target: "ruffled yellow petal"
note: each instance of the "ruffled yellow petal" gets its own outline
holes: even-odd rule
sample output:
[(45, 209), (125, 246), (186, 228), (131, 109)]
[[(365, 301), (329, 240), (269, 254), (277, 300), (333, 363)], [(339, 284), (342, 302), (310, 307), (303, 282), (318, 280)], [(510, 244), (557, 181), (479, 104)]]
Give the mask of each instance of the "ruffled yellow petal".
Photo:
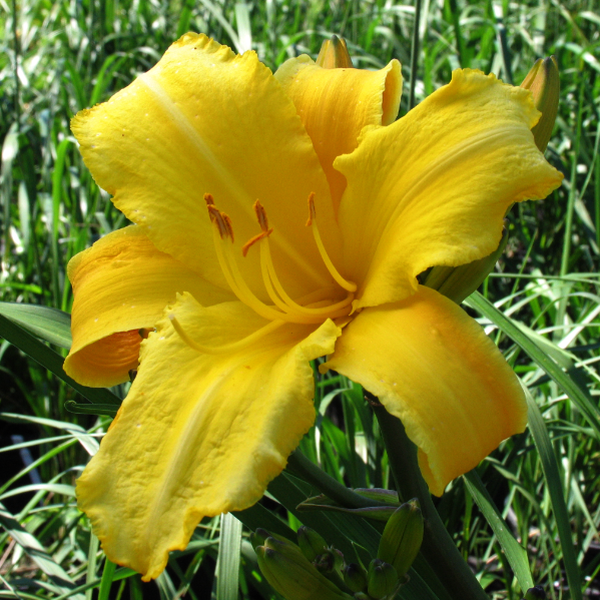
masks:
[[(237, 301), (204, 308), (186, 294), (171, 308), (142, 346), (140, 369), (130, 391), (110, 429), (77, 484), (78, 505), (87, 513), (109, 559), (143, 573), (145, 581), (158, 576), (166, 565), (169, 550), (184, 549), (201, 517), (247, 508), (260, 499), (268, 483), (282, 471), (291, 452), (314, 421), (312, 359), (332, 351), (340, 329), (329, 320), (317, 329), (286, 324), (265, 334), (257, 343), (239, 343), (268, 323)], [(169, 316), (174, 317), (185, 336), (196, 345), (212, 347), (216, 353), (204, 354), (192, 349), (177, 332)]]
[(285, 62), (275, 74), (286, 92), (294, 102), (299, 115), (311, 139), (329, 183), (336, 210), (346, 185), (345, 177), (333, 168), (333, 162), (337, 156), (351, 152), (356, 148), (361, 130), (368, 125), (388, 125), (396, 119), (398, 113), (402, 88), (401, 66), (397, 60), (392, 60), (383, 70), (371, 71), (349, 68), (326, 69), (318, 66), (306, 54)]
[(495, 250), (500, 240), (504, 215), (511, 203), (527, 199), (541, 199), (561, 184), (562, 175), (547, 163), (535, 145), (530, 129), (537, 121), (539, 114), (526, 90), (502, 84), (492, 75), (487, 76), (476, 70), (454, 71), (452, 82), (437, 91), (394, 124), (365, 132), (355, 152), (337, 159), (333, 165), (347, 177), (348, 185), (340, 206), (339, 219), (343, 231), (346, 271), (354, 281), (361, 282), (356, 307), (373, 306), (405, 298), (416, 290), (416, 276), (430, 266), (458, 266), (486, 256)]
[(114, 196), (114, 204), (142, 228), (155, 245), (220, 287), (226, 284), (215, 256), (210, 222), (203, 197), (206, 192), (212, 194), (218, 208), (230, 216), (235, 234), (236, 254), (247, 273), (249, 282), (260, 281), (260, 266), (255, 252), (242, 262), (241, 246), (260, 231), (252, 206), (258, 198), (267, 211), (273, 232), (272, 240), (274, 260), (290, 293), (306, 292), (331, 282), (311, 239), (311, 231), (304, 227), (307, 216), (307, 197), (314, 191), (318, 214), (328, 235), (329, 250), (335, 257), (340, 243), (326, 180), (310, 140), (299, 119), (292, 101), (286, 96), (268, 68), (261, 64), (253, 51), (240, 56), (203, 35), (187, 34), (169, 48), (159, 63), (105, 103), (79, 113), (72, 121), (72, 129), (81, 145), (82, 156), (98, 184)]
[(517, 378), (496, 347), (475, 321), (454, 303), (435, 291), (420, 286), (416, 294), (402, 302), (364, 310), (346, 327), (333, 355), (323, 367), (333, 369), (361, 384), (381, 401), (390, 413), (402, 420), (409, 438), (419, 447), (419, 465), (432, 493), (439, 496), (451, 480), (473, 468), (506, 438), (525, 429), (527, 413), (525, 399)]
[(165, 306), (174, 300), (177, 292), (189, 291), (204, 305), (233, 299), (232, 294), (205, 282), (198, 275), (168, 255), (158, 251), (138, 226), (132, 226), (115, 231), (99, 240), (90, 248), (76, 255), (69, 263), (68, 273), (75, 295), (71, 321), (73, 342), (70, 353), (64, 363), (65, 372), (79, 382), (89, 386), (112, 386), (127, 380), (129, 370), (137, 367), (141, 337), (138, 331), (142, 328), (153, 328), (163, 312)]

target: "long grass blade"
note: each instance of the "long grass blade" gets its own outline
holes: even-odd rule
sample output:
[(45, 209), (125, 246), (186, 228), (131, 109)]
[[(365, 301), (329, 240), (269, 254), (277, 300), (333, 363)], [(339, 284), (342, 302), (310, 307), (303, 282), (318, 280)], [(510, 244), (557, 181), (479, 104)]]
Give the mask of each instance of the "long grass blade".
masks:
[(565, 569), (569, 586), (570, 593), (573, 600), (583, 600), (581, 579), (572, 538), (570, 523), (558, 466), (550, 438), (540, 411), (530, 394), (526, 391), (528, 406), (528, 416), (529, 426), (539, 453), (546, 483), (551, 500), (561, 545)]
[(219, 545), (219, 555), (217, 565), (217, 600), (238, 600), (239, 592), (239, 581), (241, 554), (242, 528), (242, 523), (231, 513), (221, 515), (221, 529)]
[(524, 593), (534, 585), (526, 550), (517, 542), (492, 499), (477, 472), (473, 470), (463, 476), (467, 488), (494, 532), (513, 570), (521, 588)]

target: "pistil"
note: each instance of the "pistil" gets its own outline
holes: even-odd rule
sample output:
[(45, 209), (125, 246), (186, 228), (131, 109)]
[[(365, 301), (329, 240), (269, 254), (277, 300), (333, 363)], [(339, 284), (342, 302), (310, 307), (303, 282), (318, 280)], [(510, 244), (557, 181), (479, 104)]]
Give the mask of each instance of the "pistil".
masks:
[(247, 347), (280, 328), (285, 322), (281, 320), (273, 321), (249, 335), (235, 342), (221, 345), (214, 345), (208, 346), (200, 344), (188, 336), (174, 314), (169, 314), (169, 318), (176, 332), (189, 347), (198, 352), (204, 354), (219, 354), (234, 353)]

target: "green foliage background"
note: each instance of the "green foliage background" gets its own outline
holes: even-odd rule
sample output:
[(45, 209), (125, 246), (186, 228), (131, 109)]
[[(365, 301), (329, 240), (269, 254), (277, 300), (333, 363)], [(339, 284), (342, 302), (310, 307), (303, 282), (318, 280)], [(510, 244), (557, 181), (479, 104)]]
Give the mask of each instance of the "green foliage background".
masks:
[[(495, 73), (508, 82), (519, 84), (537, 57), (555, 54), (561, 73), (561, 101), (555, 131), (546, 156), (566, 176), (562, 187), (543, 203), (522, 203), (510, 213), (508, 250), (479, 295), (467, 300), (528, 387), (537, 408), (529, 431), (508, 441), (476, 470), (513, 534), (525, 547), (534, 583), (542, 583), (551, 599), (600, 595), (600, 426), (598, 362), (600, 311), (598, 268), (600, 260), (600, 17), (595, 0), (554, 0), (500, 1), (422, 0), (420, 22), (415, 24), (415, 6), (382, 0), (319, 1), (268, 0), (255, 2), (126, 0), (0, 0), (0, 123), (1, 155), (0, 287), (2, 300), (69, 311), (73, 296), (65, 272), (69, 258), (125, 222), (84, 168), (68, 123), (75, 112), (105, 100), (155, 63), (173, 40), (188, 30), (206, 33), (240, 52), (252, 48), (272, 70), (289, 57), (304, 52), (315, 55), (324, 39), (334, 33), (345, 36), (357, 67), (378, 68), (394, 57), (402, 61), (405, 85), (414, 80), (417, 102), (449, 80), (453, 68), (468, 67)], [(75, 508), (73, 481), (99, 442), (93, 433), (107, 427), (109, 419), (84, 413), (86, 400), (27, 355), (59, 373), (61, 364), (45, 345), (9, 326), (16, 321), (31, 327), (37, 323), (43, 339), (54, 327), (53, 348), (62, 355), (69, 343), (68, 323), (60, 313), (25, 314), (3, 304), (0, 312), (13, 320), (0, 322), (0, 333), (7, 339), (0, 346), (0, 461), (14, 469), (0, 481), (0, 597), (34, 598), (176, 598), (186, 593), (192, 598), (238, 598), (235, 588), (224, 584), (238, 577), (235, 549), (241, 546), (240, 593), (243, 598), (276, 598), (257, 571), (255, 558), (239, 526), (225, 521), (221, 557), (217, 561), (221, 521), (203, 522), (187, 551), (174, 556), (166, 573), (155, 583), (141, 585), (138, 575), (105, 562), (85, 518)], [(339, 376), (319, 381), (316, 402), (319, 415), (317, 426), (301, 443), (304, 453), (339, 481), (354, 487), (387, 486), (389, 474), (377, 424), (359, 389)], [(472, 481), (456, 480), (437, 507), (460, 550), (492, 597), (518, 599), (523, 595), (494, 532), (474, 502)], [(241, 520), (268, 527), (296, 528), (303, 517), (293, 510), (288, 488), (276, 481), (266, 506)], [(411, 68), (411, 44), (416, 24), (420, 46), (416, 62)], [(106, 404), (110, 414), (115, 397), (105, 392), (94, 400)], [(330, 542), (343, 545), (343, 536), (332, 527)], [(293, 479), (300, 495), (310, 489)], [(400, 114), (408, 109), (408, 93), (404, 95)]]

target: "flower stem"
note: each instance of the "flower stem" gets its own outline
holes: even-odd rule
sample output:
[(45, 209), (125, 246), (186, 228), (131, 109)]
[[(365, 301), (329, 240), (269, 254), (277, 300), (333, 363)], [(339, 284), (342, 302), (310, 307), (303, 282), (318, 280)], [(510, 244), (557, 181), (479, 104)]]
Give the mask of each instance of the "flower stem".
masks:
[(288, 460), (288, 469), (290, 473), (298, 476), (315, 487), (322, 493), (342, 506), (348, 508), (366, 508), (376, 506), (385, 506), (384, 504), (372, 499), (366, 498), (357, 494), (340, 483), (321, 469), (306, 457), (299, 450), (295, 450), (290, 456)]
[(486, 594), (458, 550), (442, 521), (432, 501), (429, 490), (422, 476), (418, 465), (416, 447), (408, 438), (400, 420), (389, 414), (383, 406), (374, 406), (374, 411), (379, 423), (388, 454), (389, 462), (397, 487), (400, 498), (404, 501), (417, 497), (425, 520), (425, 530), (421, 550), (422, 554), (434, 571), (450, 596), (459, 600), (490, 600)]

